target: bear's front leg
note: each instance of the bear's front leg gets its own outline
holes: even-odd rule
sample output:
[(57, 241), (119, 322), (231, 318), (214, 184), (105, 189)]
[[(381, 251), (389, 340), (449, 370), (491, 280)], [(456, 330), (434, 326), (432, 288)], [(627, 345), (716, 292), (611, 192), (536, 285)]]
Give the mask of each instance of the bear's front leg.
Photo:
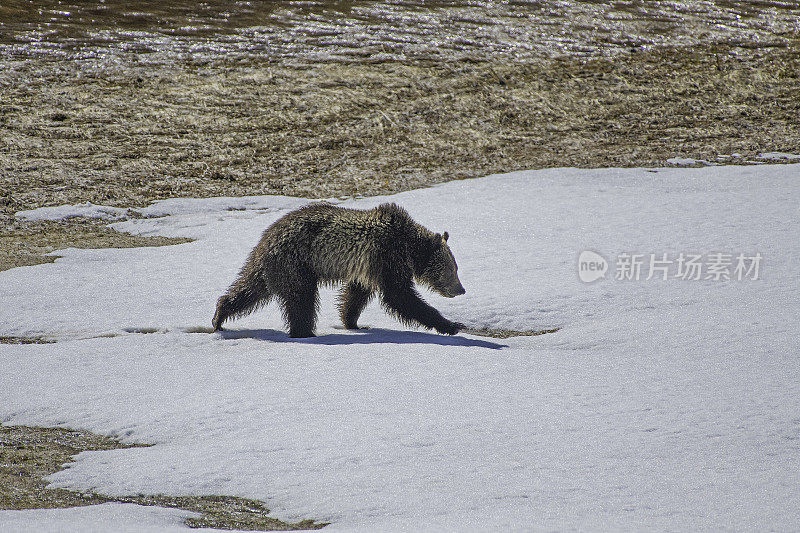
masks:
[(464, 328), (463, 324), (447, 320), (434, 308), (426, 303), (420, 296), (411, 283), (407, 285), (393, 285), (384, 288), (381, 296), (383, 305), (403, 322), (410, 323), (417, 323), (427, 328), (434, 329), (441, 334), (454, 335)]
[(360, 284), (356, 282), (349, 282), (339, 295), (339, 306), (340, 316), (344, 326), (348, 329), (358, 329), (357, 320), (371, 298), (373, 294), (371, 290), (365, 288)]

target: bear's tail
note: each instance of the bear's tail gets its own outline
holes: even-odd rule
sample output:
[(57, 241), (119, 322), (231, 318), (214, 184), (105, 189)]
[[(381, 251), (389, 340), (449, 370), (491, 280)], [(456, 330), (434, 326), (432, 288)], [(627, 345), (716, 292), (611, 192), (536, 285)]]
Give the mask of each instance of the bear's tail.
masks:
[(244, 316), (267, 304), (272, 296), (267, 286), (261, 271), (248, 262), (233, 285), (229, 288), (227, 293), (219, 298), (215, 314), (212, 323), (215, 332), (221, 330), (222, 324), (229, 318), (235, 318)]

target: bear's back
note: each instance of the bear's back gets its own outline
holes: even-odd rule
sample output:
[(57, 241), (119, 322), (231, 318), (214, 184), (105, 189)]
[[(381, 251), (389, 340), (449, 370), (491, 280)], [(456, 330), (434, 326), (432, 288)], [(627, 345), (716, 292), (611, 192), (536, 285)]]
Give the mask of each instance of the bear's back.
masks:
[(318, 214), (321, 218), (315, 219), (314, 238), (310, 248), (311, 259), (315, 270), (322, 281), (358, 281), (364, 286), (373, 287), (379, 274), (382, 262), (393, 253), (393, 247), (398, 246), (396, 221), (382, 209), (358, 210), (330, 206), (329, 209), (320, 209)]
[(403, 209), (394, 204), (384, 204), (371, 210), (359, 210), (340, 207), (325, 203), (314, 203), (289, 213), (277, 221), (266, 230), (258, 247), (268, 263), (291, 264), (311, 270), (322, 282), (357, 281), (368, 287), (374, 287), (383, 261), (398, 255), (398, 251), (406, 250), (406, 234), (414, 223)]

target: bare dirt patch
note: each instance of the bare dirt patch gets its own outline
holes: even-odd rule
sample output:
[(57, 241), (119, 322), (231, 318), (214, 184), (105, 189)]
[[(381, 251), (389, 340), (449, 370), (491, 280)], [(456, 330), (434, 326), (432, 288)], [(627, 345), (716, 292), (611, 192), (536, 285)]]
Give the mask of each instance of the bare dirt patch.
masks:
[(37, 336), (0, 336), (0, 344), (50, 344), (56, 342), (52, 340), (45, 337)]
[(537, 330), (516, 330), (492, 328), (467, 328), (461, 331), (472, 335), (504, 339), (519, 336), (537, 336), (557, 332), (561, 329), (557, 327), (556, 328), (552, 328)]

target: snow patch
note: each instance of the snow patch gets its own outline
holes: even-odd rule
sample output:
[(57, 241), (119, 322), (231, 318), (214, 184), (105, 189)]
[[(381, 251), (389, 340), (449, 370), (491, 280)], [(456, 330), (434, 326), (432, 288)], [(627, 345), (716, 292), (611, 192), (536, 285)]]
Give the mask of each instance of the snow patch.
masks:
[(666, 163), (671, 165), (678, 166), (684, 166), (705, 165), (703, 166), (714, 165), (718, 163), (712, 163), (708, 161), (690, 158), (676, 157), (675, 158), (666, 159)]
[(177, 198), (157, 200), (150, 205), (137, 211), (142, 217), (159, 217), (179, 215), (189, 215), (219, 213), (227, 211), (267, 211), (291, 209), (308, 202), (308, 200), (282, 196), (246, 196), (242, 197), (218, 197), (194, 199)]
[(128, 217), (129, 213), (129, 209), (97, 205), (90, 203), (80, 203), (82, 204), (67, 205), (39, 208), (32, 210), (19, 211), (14, 215), (19, 218), (34, 221), (51, 221), (66, 220), (74, 218), (84, 218), (106, 220), (111, 221), (120, 220)]
[(763, 153), (758, 156), (760, 159), (771, 160), (800, 160), (800, 155), (780, 152), (766, 152), (768, 153)]
[[(130, 504), (111, 503), (62, 509), (0, 510), (0, 526), (5, 533), (26, 533), (34, 531), (41, 533), (61, 533), (67, 531), (79, 531), (83, 533), (104, 533), (110, 531), (122, 533), (139, 533), (143, 531), (155, 533), (185, 533), (189, 531), (195, 531), (184, 524), (184, 520), (200, 515), (188, 511)], [(204, 531), (223, 531), (211, 529), (203, 529)]]
[[(373, 302), (362, 315), (366, 331), (340, 330), (334, 289), (322, 289), (317, 338), (288, 339), (279, 308), (274, 303), (216, 333), (207, 333), (217, 298), (230, 284), (264, 229), (281, 215), (310, 200), (266, 197), (246, 201), (247, 211), (228, 210), (237, 200), (173, 201), (159, 208), (161, 217), (125, 220), (114, 226), (162, 235), (185, 234), (198, 240), (173, 247), (67, 251), (55, 263), (0, 272), (0, 336), (48, 336), (57, 344), (1, 345), (0, 420), (10, 423), (81, 428), (155, 446), (80, 454), (69, 468), (48, 478), (56, 486), (113, 494), (224, 494), (263, 500), (278, 518), (332, 521), (331, 530), (469, 529), (612, 530), (792, 530), (800, 520), (800, 485), (792, 468), (800, 452), (800, 368), (796, 338), (800, 325), (800, 223), (798, 217), (800, 165), (649, 169), (554, 169), (497, 175), (384, 197), (344, 201), (341, 205), (365, 209), (389, 200), (402, 204), (417, 221), (434, 231), (447, 231), (467, 295), (449, 300), (423, 290), (425, 298), (446, 316), (476, 329), (561, 330), (548, 335), (489, 339), (463, 334), (451, 338), (402, 326)], [(623, 254), (760, 253), (763, 259), (758, 280), (618, 280), (610, 262), (604, 280), (589, 284), (580, 281), (578, 258), (584, 249), (610, 260)], [(0, 531), (10, 519), (0, 512)]]
[(177, 198), (158, 200), (143, 208), (120, 208), (86, 203), (40, 208), (16, 212), (15, 216), (23, 219), (35, 221), (56, 221), (74, 218), (86, 218), (113, 221), (120, 221), (132, 218), (156, 218), (179, 215), (184, 216), (217, 214), (229, 211), (244, 211), (265, 212), (295, 208), (309, 202), (309, 200), (280, 196), (246, 196), (244, 197), (218, 197), (194, 199), (188, 198)]

